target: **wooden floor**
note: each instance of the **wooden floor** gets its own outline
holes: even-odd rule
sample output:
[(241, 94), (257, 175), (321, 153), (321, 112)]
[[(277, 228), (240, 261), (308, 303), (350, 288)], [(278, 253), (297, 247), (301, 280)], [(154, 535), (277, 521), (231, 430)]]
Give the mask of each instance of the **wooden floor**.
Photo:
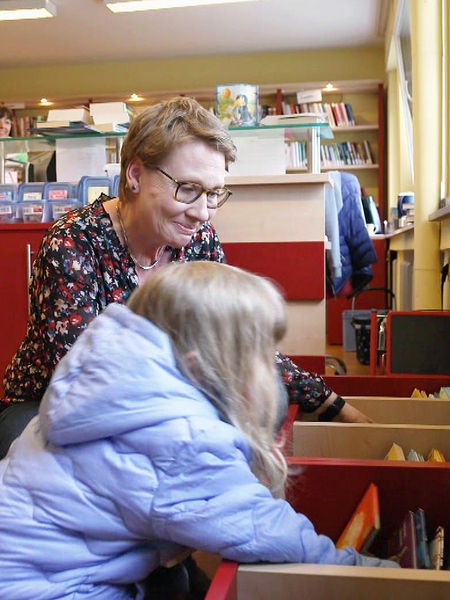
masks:
[[(369, 365), (363, 365), (357, 360), (356, 353), (343, 350), (343, 347), (339, 345), (327, 345), (326, 352), (329, 355), (338, 357), (343, 360), (346, 366), (348, 375), (369, 375)], [(326, 368), (326, 374), (333, 375), (337, 374), (335, 370), (328, 366)]]

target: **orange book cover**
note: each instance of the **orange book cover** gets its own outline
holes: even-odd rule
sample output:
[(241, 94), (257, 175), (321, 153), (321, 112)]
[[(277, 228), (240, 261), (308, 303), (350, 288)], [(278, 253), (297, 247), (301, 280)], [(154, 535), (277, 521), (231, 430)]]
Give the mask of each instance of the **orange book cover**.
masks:
[(367, 550), (378, 532), (380, 528), (380, 517), (378, 487), (372, 482), (368, 487), (336, 543), (336, 548), (343, 548), (350, 545), (358, 551), (363, 551)]

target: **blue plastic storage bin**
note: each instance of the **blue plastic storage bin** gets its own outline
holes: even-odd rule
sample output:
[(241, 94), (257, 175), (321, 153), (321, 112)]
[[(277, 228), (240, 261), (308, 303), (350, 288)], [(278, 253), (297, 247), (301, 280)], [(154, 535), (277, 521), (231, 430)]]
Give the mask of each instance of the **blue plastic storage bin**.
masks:
[(64, 200), (71, 199), (78, 200), (77, 193), (77, 185), (69, 182), (47, 182), (44, 186), (44, 190), (43, 195), (44, 199), (51, 200)]
[(83, 176), (80, 180), (78, 186), (77, 196), (80, 202), (84, 205), (92, 203), (103, 193), (109, 196), (112, 196), (112, 181), (110, 177), (104, 176), (99, 177), (89, 176)]
[(44, 197), (48, 204), (48, 216), (50, 221), (55, 221), (68, 212), (81, 206), (81, 203), (78, 198), (78, 185), (70, 182), (47, 182), (44, 187)]
[(0, 223), (14, 223), (17, 219), (17, 184), (0, 184)]
[(112, 190), (112, 194), (114, 197), (118, 196), (119, 185), (120, 179), (120, 175), (116, 174), (113, 178)]
[(3, 201), (16, 202), (17, 198), (18, 186), (15, 184), (0, 184), (0, 200)]
[(45, 182), (35, 182), (33, 183), (23, 183), (19, 184), (18, 189), (18, 196), (17, 198), (19, 202), (31, 201), (38, 200), (43, 200), (44, 196), (44, 190)]
[(36, 182), (34, 183), (23, 183), (19, 184), (18, 189), (17, 217), (19, 221), (28, 222), (46, 222), (50, 220), (49, 209), (48, 204), (44, 198), (44, 182)]
[(48, 200), (49, 216), (50, 220), (55, 221), (57, 220), (69, 212), (78, 208), (82, 206), (81, 202), (76, 199), (55, 199), (53, 200)]

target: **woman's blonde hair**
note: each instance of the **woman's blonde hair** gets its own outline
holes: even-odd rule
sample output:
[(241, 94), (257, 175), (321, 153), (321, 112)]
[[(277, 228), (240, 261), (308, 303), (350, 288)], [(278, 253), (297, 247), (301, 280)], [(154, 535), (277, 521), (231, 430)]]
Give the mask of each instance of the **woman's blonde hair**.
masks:
[(200, 389), (204, 392), (218, 409), (222, 417), (248, 435), (252, 453), (251, 468), (255, 475), (277, 496), (283, 496), (286, 477), (286, 464), (276, 441), (276, 426), (279, 415), (280, 389), (274, 358), (277, 344), (284, 335), (286, 326), (285, 302), (273, 283), (264, 278), (225, 264), (198, 261), (182, 264), (171, 264), (159, 270), (140, 288), (131, 295), (128, 305), (134, 312), (148, 319), (169, 335), (180, 370)]
[(121, 198), (126, 198), (126, 174), (128, 165), (135, 157), (139, 157), (146, 168), (159, 165), (168, 154), (179, 144), (192, 139), (198, 139), (207, 143), (213, 149), (220, 152), (224, 155), (226, 168), (236, 159), (236, 148), (229, 132), (220, 120), (212, 113), (200, 105), (195, 99), (187, 97), (176, 97), (149, 107), (133, 119), (121, 150), (121, 170), (119, 186), (119, 194)]

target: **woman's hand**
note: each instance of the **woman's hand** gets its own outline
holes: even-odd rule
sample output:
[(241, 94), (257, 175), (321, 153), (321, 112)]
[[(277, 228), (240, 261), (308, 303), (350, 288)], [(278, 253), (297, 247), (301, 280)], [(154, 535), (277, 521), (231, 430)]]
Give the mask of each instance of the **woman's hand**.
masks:
[(373, 423), (374, 421), (366, 415), (357, 409), (346, 402), (346, 403), (336, 417), (331, 422), (356, 423)]

